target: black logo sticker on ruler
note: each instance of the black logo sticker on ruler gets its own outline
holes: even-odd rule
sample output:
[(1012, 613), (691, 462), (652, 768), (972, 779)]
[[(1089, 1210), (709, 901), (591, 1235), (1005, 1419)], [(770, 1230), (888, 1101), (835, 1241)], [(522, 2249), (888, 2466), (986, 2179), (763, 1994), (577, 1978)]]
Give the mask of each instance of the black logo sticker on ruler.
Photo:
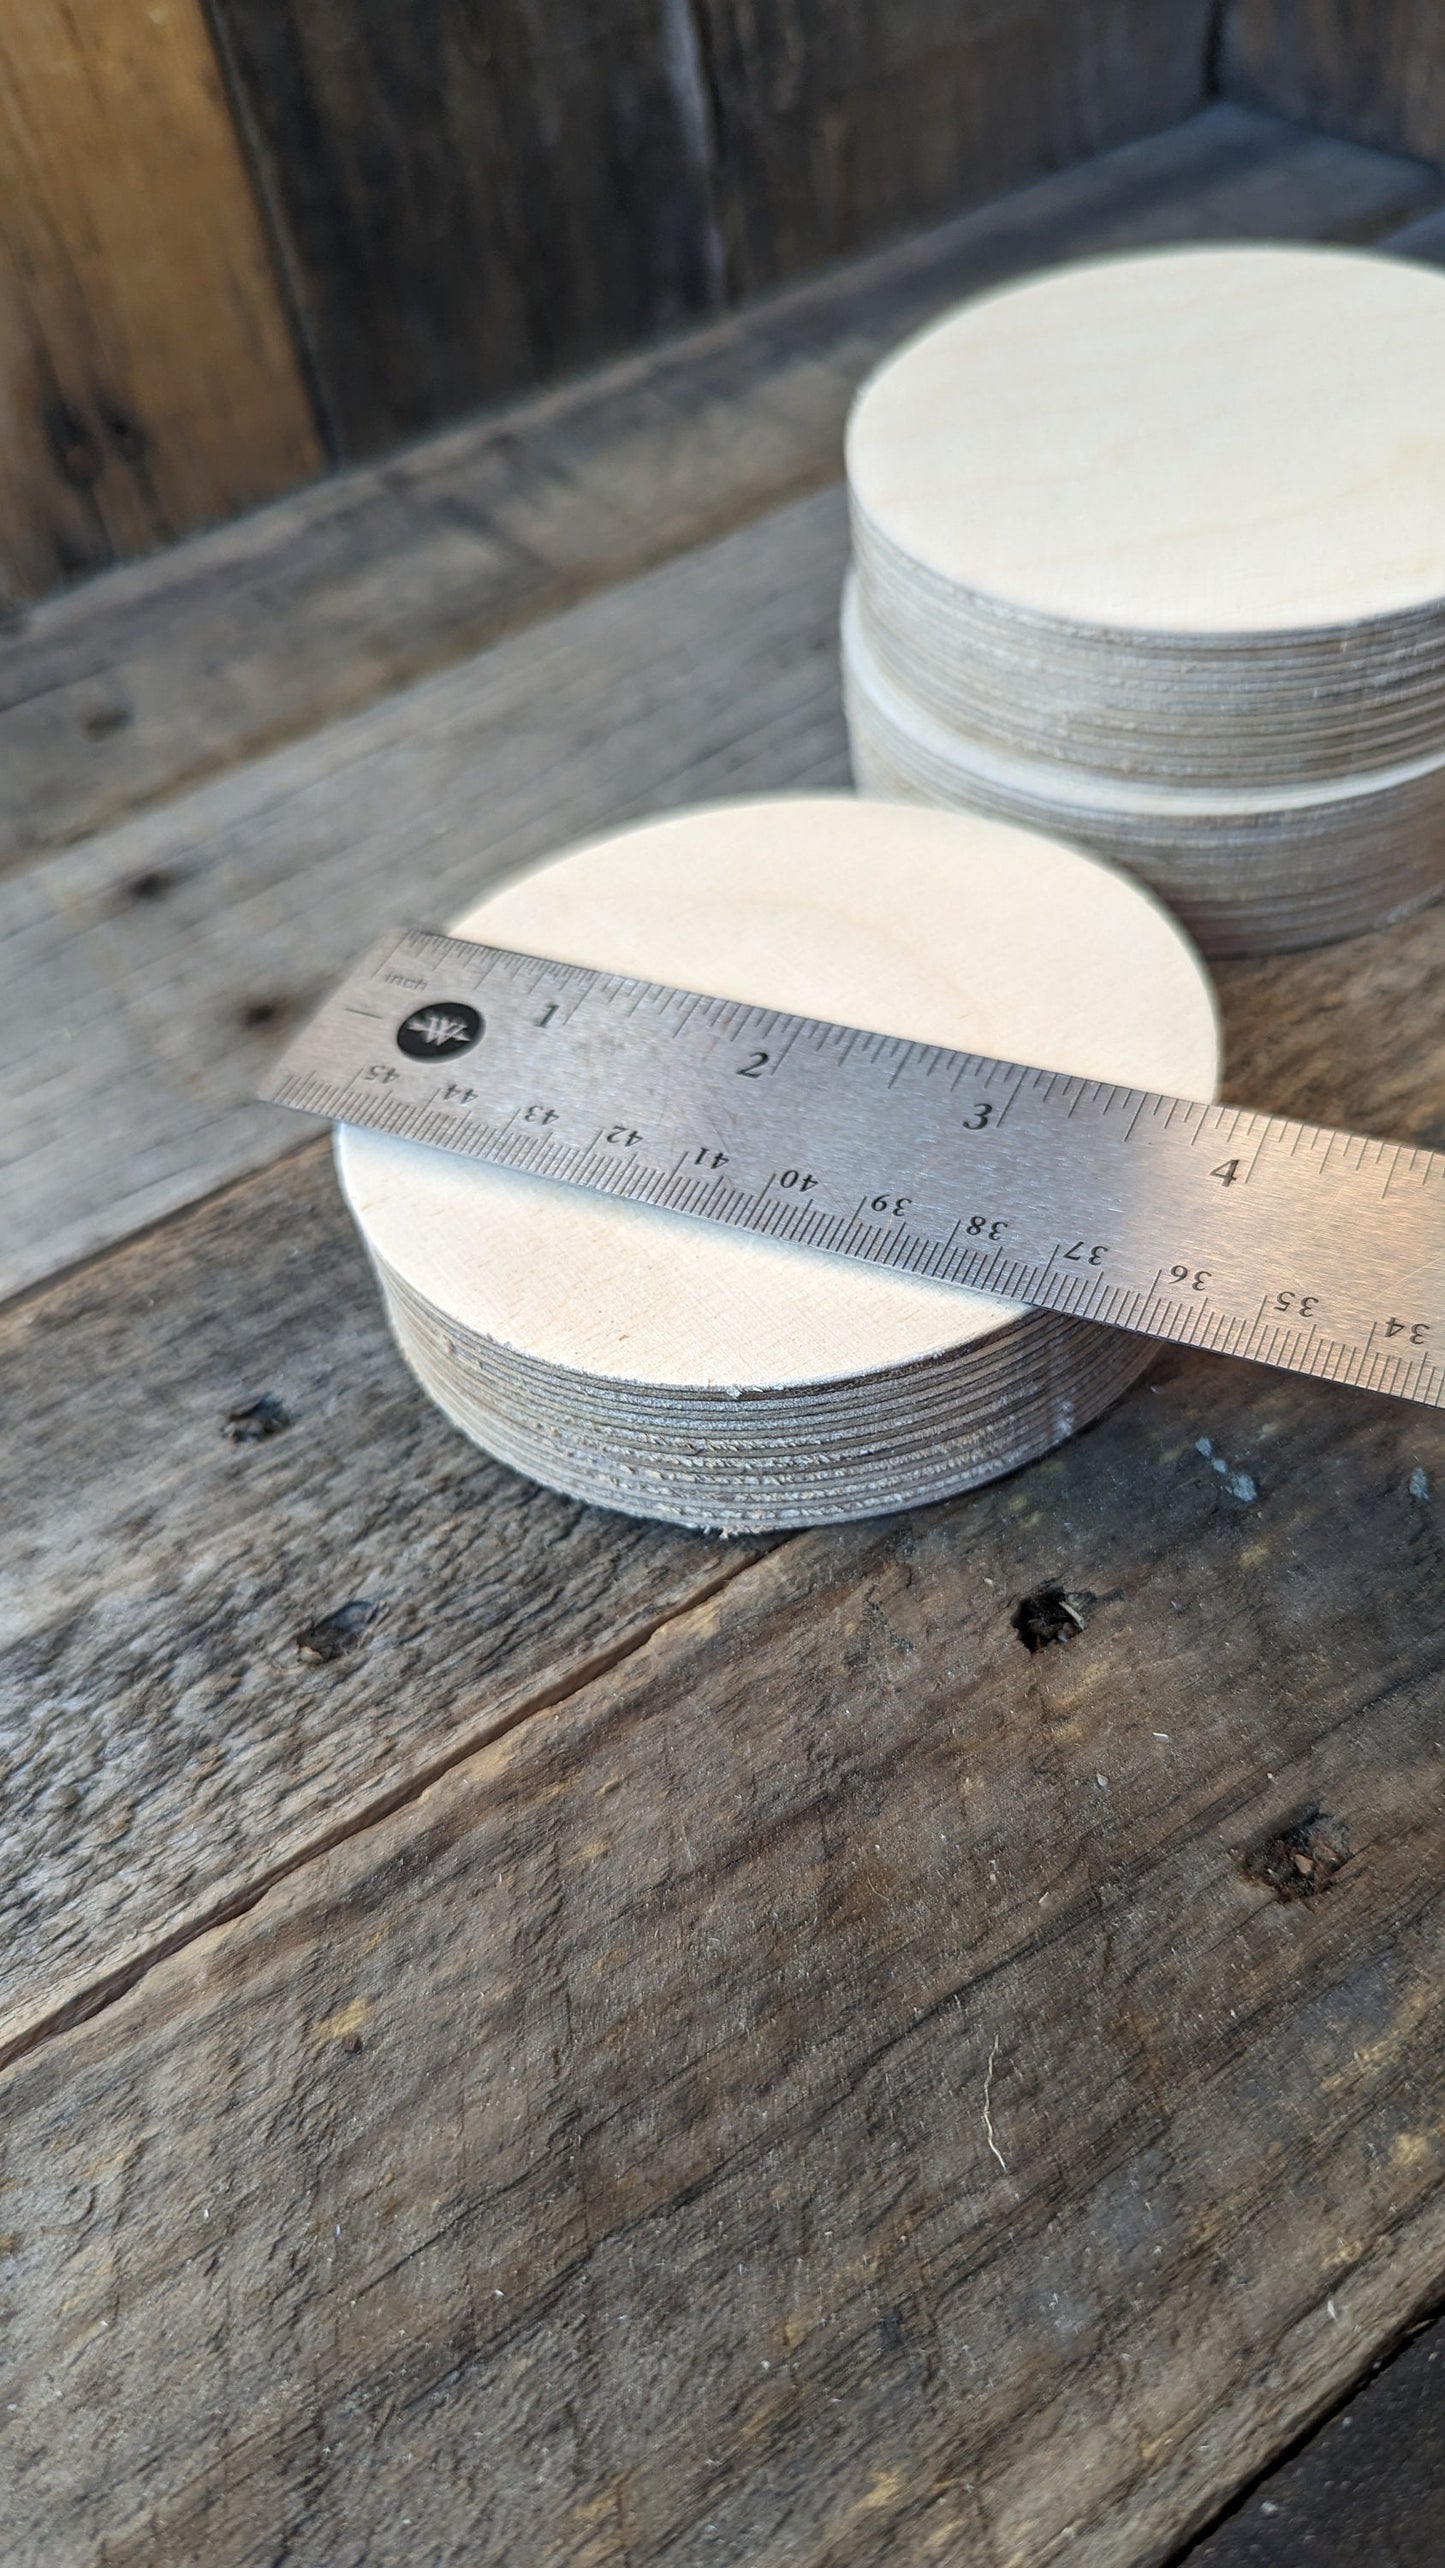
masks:
[(480, 1013), (467, 1002), (434, 1002), (411, 1013), (397, 1029), (397, 1047), (410, 1058), (420, 1060), (448, 1060), (470, 1050), (483, 1035), (484, 1022)]

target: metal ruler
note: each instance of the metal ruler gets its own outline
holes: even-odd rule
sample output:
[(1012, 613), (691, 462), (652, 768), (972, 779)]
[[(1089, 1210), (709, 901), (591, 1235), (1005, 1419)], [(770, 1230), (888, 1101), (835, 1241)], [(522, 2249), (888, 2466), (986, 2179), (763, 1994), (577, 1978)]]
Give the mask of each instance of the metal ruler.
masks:
[(276, 1102), (484, 1161), (793, 1243), (1162, 1338), (1445, 1407), (1445, 1156), (1237, 1109), (1196, 1103), (751, 1006), (419, 930), (390, 935), (367, 956), (284, 1056), (263, 1093)]

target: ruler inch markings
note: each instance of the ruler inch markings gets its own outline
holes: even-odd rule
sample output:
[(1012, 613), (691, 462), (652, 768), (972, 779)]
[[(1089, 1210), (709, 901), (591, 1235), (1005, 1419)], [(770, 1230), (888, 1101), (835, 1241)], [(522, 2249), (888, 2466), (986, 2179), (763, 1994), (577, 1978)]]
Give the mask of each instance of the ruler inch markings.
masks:
[[(1359, 1382), (1445, 1409), (1445, 1156), (1413, 1143), (1348, 1134), (1228, 1103), (1191, 1100), (663, 984), (414, 928), (383, 938), (283, 1054), (263, 1092), (272, 1101), (455, 1154), (876, 1266), (905, 1279), (978, 1291), (1333, 1381)], [(477, 994), (478, 1033), (456, 1014), (463, 989)], [(549, 1112), (542, 1130), (523, 1121), (533, 1104)], [(606, 1143), (610, 1129), (636, 1132), (637, 1143)]]

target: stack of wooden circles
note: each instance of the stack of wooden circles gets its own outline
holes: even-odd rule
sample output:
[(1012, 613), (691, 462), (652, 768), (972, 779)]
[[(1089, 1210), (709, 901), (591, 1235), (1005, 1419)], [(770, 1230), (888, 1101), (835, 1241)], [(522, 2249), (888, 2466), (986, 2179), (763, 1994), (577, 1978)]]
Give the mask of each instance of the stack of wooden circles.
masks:
[(1265, 951), (1321, 942), (1380, 923), (1445, 891), (1445, 276), (1405, 261), (1354, 251), (1243, 246), (1162, 251), (1067, 267), (968, 304), (902, 348), (862, 390), (850, 421), (847, 456), (856, 566), (844, 610), (844, 671), (855, 772), (862, 790), (986, 812), (1050, 832), (1132, 868), (1217, 952)]
[[(379, 1275), (397, 1341), (419, 1380), (452, 1420), (491, 1453), (553, 1488), (628, 1512), (731, 1533), (840, 1520), (944, 1496), (1024, 1463), (1100, 1413), (1149, 1361), (1148, 1345), (1116, 1332), (477, 1164), (353, 1128), (337, 1136), (342, 1183)], [(1074, 851), (986, 819), (832, 796), (714, 804), (583, 845), (489, 895), (456, 928), (483, 941), (943, 1044), (1205, 1099), (1216, 1092), (1219, 1038), (1208, 976), (1180, 930), (1138, 886)]]

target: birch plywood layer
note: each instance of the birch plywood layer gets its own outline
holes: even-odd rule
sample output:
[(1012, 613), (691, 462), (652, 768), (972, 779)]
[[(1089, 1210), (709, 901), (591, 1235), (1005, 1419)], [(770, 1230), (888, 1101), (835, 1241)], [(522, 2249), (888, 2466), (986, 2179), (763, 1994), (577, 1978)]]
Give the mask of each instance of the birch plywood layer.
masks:
[(486, 0), (418, 0), (359, 19), (346, 0), (212, 0), (211, 11), (253, 144), (258, 176), (305, 313), (322, 395), (347, 453), (372, 451), (513, 386), (571, 367), (1094, 150), (1187, 114), (1204, 102), (1207, 0), (1009, 0), (958, 9), (955, 0), (917, 0), (879, 15), (851, 0), (789, 0), (781, 11), (652, 0)]
[[(348, 1197), (383, 1280), (399, 1344), (434, 1397), (481, 1445), (556, 1488), (631, 1512), (731, 1532), (846, 1519), (958, 1491), (1029, 1460), (1107, 1406), (1148, 1359), (1143, 1343), (1084, 1324), (447, 1156), (365, 1131), (342, 1131), (337, 1153)], [(562, 856), (487, 899), (457, 924), (470, 937), (839, 1022), (1192, 1097), (1215, 1094), (1220, 1055), (1212, 997), (1197, 958), (1167, 916), (1125, 879), (1049, 842), (988, 822), (839, 797), (729, 802), (654, 822)]]
[[(1445, 654), (1445, 522), (1437, 501), (1445, 460), (1445, 279), (1420, 265), (1361, 252), (1257, 245), (1169, 250), (1070, 266), (967, 304), (887, 362), (860, 395), (848, 432), (847, 462), (859, 556), (925, 578), (911, 613), (925, 641), (931, 612), (949, 650), (980, 613), (1029, 633), (1048, 687), (1053, 663), (1130, 656), (1128, 676), (1147, 689), (1154, 648), (1171, 691), (1169, 737), (1200, 766), (1212, 749), (1239, 775), (1225, 724), (1254, 687), (1262, 716), (1307, 687), (1318, 662), (1355, 644), (1363, 670), (1393, 672), (1402, 641), (1416, 640), (1435, 675)], [(914, 640), (890, 621), (886, 586), (873, 610), (878, 631), (902, 659)], [(1386, 705), (1361, 707), (1346, 759), (1360, 756)], [(1299, 713), (1274, 754), (1287, 761), (1314, 748)], [(1326, 744), (1334, 707), (1328, 700), (1312, 717)]]
[[(1072, 805), (1077, 838), (1122, 854), (1133, 840), (1161, 888), (1178, 868), (1198, 930), (1216, 947), (1306, 941), (1381, 917), (1445, 884), (1437, 827), (1445, 767), (1445, 279), (1403, 262), (1337, 251), (1240, 246), (1155, 253), (1070, 267), (969, 304), (885, 363), (856, 403), (847, 442), (858, 587), (852, 622), (862, 766), (933, 772), (941, 795), (1066, 826)], [(939, 727), (957, 743), (952, 760), (937, 750)], [(1355, 815), (1340, 787), (1370, 798)], [(927, 736), (908, 744), (912, 708)]]

